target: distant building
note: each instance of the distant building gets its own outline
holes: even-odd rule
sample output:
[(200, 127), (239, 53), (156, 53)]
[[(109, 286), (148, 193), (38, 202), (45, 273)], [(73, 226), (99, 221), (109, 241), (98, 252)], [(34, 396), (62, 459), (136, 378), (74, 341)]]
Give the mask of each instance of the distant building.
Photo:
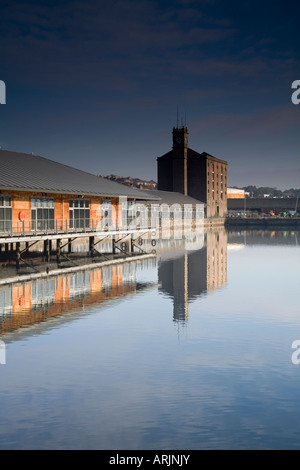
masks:
[(229, 211), (243, 211), (247, 210), (247, 212), (268, 213), (282, 214), (284, 213), (297, 212), (299, 209), (298, 198), (266, 198), (262, 197), (260, 198), (234, 198), (228, 199), (228, 207)]
[(230, 199), (236, 198), (239, 199), (244, 199), (245, 197), (245, 190), (241, 189), (233, 188), (228, 188), (227, 191), (227, 198)]
[(172, 150), (157, 159), (158, 186), (158, 190), (177, 192), (196, 199), (205, 203), (206, 218), (215, 217), (224, 217), (227, 213), (227, 162), (208, 154), (207, 152), (200, 153), (188, 148), (188, 131), (186, 127), (173, 127), (173, 146)]

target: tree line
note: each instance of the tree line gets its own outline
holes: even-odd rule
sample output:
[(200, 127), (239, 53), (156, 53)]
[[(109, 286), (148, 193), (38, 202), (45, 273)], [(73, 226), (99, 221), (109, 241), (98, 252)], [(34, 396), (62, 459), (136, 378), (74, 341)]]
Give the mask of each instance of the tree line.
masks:
[(248, 197), (253, 197), (257, 198), (262, 197), (276, 197), (291, 198), (295, 198), (300, 197), (300, 189), (296, 189), (292, 188), (284, 190), (280, 190), (276, 188), (268, 187), (257, 187), (253, 185), (249, 185), (249, 186), (244, 187), (241, 189), (245, 190), (245, 193), (249, 193)]

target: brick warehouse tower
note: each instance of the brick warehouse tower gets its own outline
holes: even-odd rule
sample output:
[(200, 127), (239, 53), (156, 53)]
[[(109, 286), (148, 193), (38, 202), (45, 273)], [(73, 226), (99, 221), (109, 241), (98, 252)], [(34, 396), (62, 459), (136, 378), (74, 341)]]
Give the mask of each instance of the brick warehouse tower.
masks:
[(186, 127), (176, 128), (174, 127), (172, 132), (173, 136), (173, 149), (165, 155), (157, 159), (158, 169), (158, 190), (179, 192), (185, 195), (188, 195), (188, 169), (187, 165), (188, 137), (188, 131)]
[(205, 152), (200, 153), (188, 148), (188, 128), (184, 126), (182, 127), (174, 127), (172, 132), (173, 140), (173, 146), (172, 150), (157, 159), (158, 190), (179, 192), (197, 199), (206, 204), (206, 217), (224, 217), (227, 213), (227, 162), (211, 155)]

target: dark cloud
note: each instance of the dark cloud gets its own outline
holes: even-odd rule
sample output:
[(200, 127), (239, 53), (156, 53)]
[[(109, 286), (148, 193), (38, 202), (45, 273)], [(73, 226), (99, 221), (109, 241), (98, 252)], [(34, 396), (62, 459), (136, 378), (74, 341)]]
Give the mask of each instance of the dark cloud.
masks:
[[(170, 147), (170, 130), (175, 121), (177, 104), (187, 115), (195, 150), (214, 152), (229, 159), (232, 168), (239, 168), (241, 154), (245, 160), (245, 170), (261, 158), (262, 147), (266, 159), (278, 167), (283, 146), (286, 150), (286, 164), (294, 168), (300, 141), (297, 130), (300, 108), (291, 104), (291, 82), (300, 78), (298, 4), (276, 0), (270, 5), (256, 0), (250, 2), (211, 0), (139, 0), (57, 1), (14, 0), (2, 2), (0, 21), (1, 38), (0, 43), (1, 79), (7, 83), (7, 105), (0, 107), (1, 132), (0, 139), (7, 147), (33, 151), (76, 164), (91, 171), (111, 173), (109, 165), (119, 168), (119, 172), (137, 171), (143, 177), (156, 177), (156, 157)], [(88, 150), (90, 156), (82, 159), (82, 153)], [(253, 139), (259, 140), (256, 148)]]

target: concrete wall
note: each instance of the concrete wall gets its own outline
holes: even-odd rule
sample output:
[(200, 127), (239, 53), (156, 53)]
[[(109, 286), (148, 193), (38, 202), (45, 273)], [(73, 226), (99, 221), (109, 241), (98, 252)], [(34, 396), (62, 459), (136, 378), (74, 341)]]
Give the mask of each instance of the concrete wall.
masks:
[(300, 209), (300, 201), (297, 202), (295, 198), (249, 198), (243, 199), (228, 199), (227, 204), (229, 210), (244, 210), (244, 208), (253, 210), (268, 209), (266, 208), (272, 209), (279, 208), (284, 209), (295, 210), (296, 204)]
[(285, 229), (290, 230), (300, 229), (300, 218), (276, 218), (274, 217), (258, 219), (248, 218), (239, 218), (234, 217), (226, 219), (225, 223), (225, 227), (236, 229), (241, 228), (258, 229), (267, 229), (274, 230), (276, 229), (281, 230)]

